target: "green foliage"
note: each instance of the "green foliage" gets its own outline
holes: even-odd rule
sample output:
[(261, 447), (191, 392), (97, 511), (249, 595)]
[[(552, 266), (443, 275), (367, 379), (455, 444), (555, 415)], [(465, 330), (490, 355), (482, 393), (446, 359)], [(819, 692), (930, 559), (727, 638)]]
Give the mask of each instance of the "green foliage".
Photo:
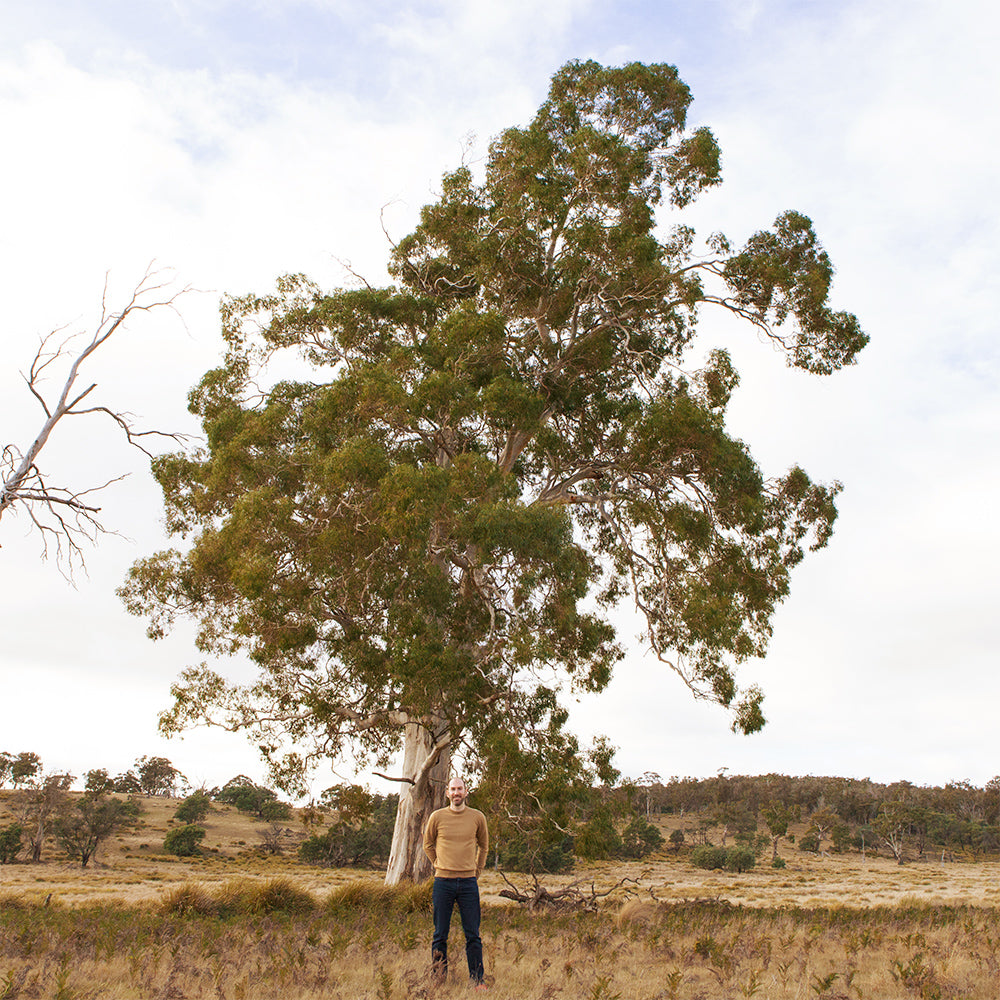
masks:
[(183, 775), (172, 764), (167, 758), (156, 756), (151, 757), (145, 755), (135, 761), (136, 774), (141, 792), (149, 796), (159, 796), (171, 794), (179, 779), (183, 779)]
[[(275, 293), (226, 299), (221, 310), (227, 356), (190, 394), (190, 408), (203, 422), (206, 447), (154, 459), (170, 532), (186, 542), (135, 564), (121, 594), (130, 612), (148, 617), (151, 637), (164, 635), (181, 608), (198, 622), (197, 647), (209, 655), (247, 654), (261, 669), (256, 683), (232, 686), (206, 664), (183, 672), (160, 724), (167, 733), (204, 721), (244, 730), (267, 759), (279, 788), (299, 787), (312, 760), (347, 751), (387, 762), (416, 731), (433, 734), (408, 778), (432, 755), (468, 744), (495, 784), (505, 779), (489, 743), (513, 735), (521, 754), (560, 758), (566, 746), (560, 691), (602, 691), (622, 655), (614, 608), (633, 599), (652, 650), (697, 693), (730, 709), (735, 730), (751, 733), (764, 725), (760, 690), (739, 691), (735, 671), (748, 658), (763, 655), (794, 565), (831, 536), (838, 485), (815, 485), (799, 467), (770, 480), (725, 425), (725, 410), (738, 377), (727, 354), (714, 350), (699, 370), (696, 324), (703, 307), (728, 309), (769, 337), (795, 366), (822, 373), (851, 363), (866, 340), (853, 317), (827, 307), (832, 268), (805, 215), (789, 211), (735, 253), (721, 235), (700, 243), (686, 224), (658, 233), (655, 206), (683, 207), (720, 180), (719, 150), (708, 128), (687, 129), (690, 92), (671, 65), (570, 63), (554, 74), (547, 99), (527, 126), (507, 129), (491, 143), (481, 182), (464, 166), (443, 177), (440, 197), (391, 251), (392, 286), (321, 290), (299, 274), (280, 279)], [(268, 364), (295, 353), (312, 367), (302, 381), (274, 381)], [(610, 785), (609, 757), (599, 745), (587, 766)], [(552, 793), (553, 809), (573, 812), (573, 803)]]
[(551, 839), (540, 845), (534, 842), (528, 835), (519, 832), (507, 837), (499, 848), (495, 849), (495, 858), (497, 866), (504, 871), (555, 874), (565, 872), (572, 868), (574, 861), (574, 838), (564, 836), (562, 840)]
[(143, 791), (141, 782), (133, 770), (128, 770), (112, 779), (111, 791), (132, 795), (141, 793)]
[(574, 850), (577, 856), (586, 859), (603, 859), (621, 857), (623, 852), (623, 841), (616, 828), (613, 812), (608, 805), (603, 803), (595, 809), (587, 820), (578, 830), (575, 837)]
[(7, 769), (13, 784), (15, 788), (30, 782), (40, 775), (42, 766), (41, 758), (35, 752), (21, 752), (10, 760)]
[(206, 834), (206, 829), (195, 824), (186, 824), (186, 825), (169, 829), (164, 839), (163, 847), (166, 852), (181, 857), (190, 857), (199, 853), (199, 846)]
[(299, 859), (306, 863), (327, 867), (361, 867), (370, 865), (383, 866), (387, 863), (390, 852), (398, 797), (394, 795), (382, 796), (370, 793), (359, 786), (341, 786), (334, 789), (327, 789), (322, 796), (324, 801), (337, 804), (338, 818), (326, 831), (313, 835), (302, 843), (298, 850)]
[(22, 826), (15, 822), (0, 828), (0, 864), (9, 864), (15, 861), (23, 846), (22, 836), (23, 832)]
[(198, 789), (185, 798), (179, 805), (174, 814), (175, 818), (186, 824), (197, 823), (207, 816), (211, 808), (211, 799), (208, 793), (202, 789)]
[(240, 811), (257, 817), (268, 822), (287, 819), (291, 817), (291, 806), (287, 803), (278, 800), (276, 792), (269, 788), (258, 785), (242, 774), (232, 779), (221, 789), (214, 792), (212, 797), (219, 803), (233, 805)]
[(110, 778), (106, 769), (101, 768), (88, 771), (85, 776), (85, 791), (95, 795), (103, 795), (114, 790), (114, 779)]
[(675, 828), (671, 833), (669, 837), (669, 841), (675, 851), (678, 852), (685, 841), (685, 836), (683, 830), (679, 828)]
[(779, 856), (775, 856), (772, 860), (771, 867), (775, 869), (782, 869), (786, 868), (786, 863), (785, 859)]
[(111, 797), (89, 791), (78, 797), (57, 819), (54, 828), (57, 839), (70, 858), (80, 861), (82, 867), (86, 867), (96, 852), (101, 842), (130, 820), (125, 803)]
[(635, 816), (622, 833), (622, 855), (627, 858), (634, 859), (640, 859), (663, 847), (664, 839), (657, 828), (647, 821), (644, 817)]
[(744, 846), (736, 846), (726, 851), (725, 866), (727, 870), (734, 871), (740, 873), (751, 870), (755, 866), (756, 858), (754, 851)]
[(815, 853), (819, 852), (820, 842), (818, 833), (815, 829), (811, 829), (801, 836), (798, 846), (800, 851)]
[(712, 870), (726, 869), (740, 873), (754, 868), (756, 859), (753, 851), (741, 846), (727, 848), (711, 846), (702, 846), (693, 850), (690, 857), (691, 863), (696, 867)]
[(608, 776), (615, 774), (604, 744), (599, 741), (589, 753), (582, 750), (577, 739), (562, 728), (566, 717), (549, 692), (537, 692), (531, 707), (531, 729), (520, 737), (508, 732), (491, 733), (481, 741), (473, 766), (479, 777), (476, 787), (476, 804), (490, 816), (491, 847), (496, 864), (511, 871), (542, 872), (563, 871), (572, 864), (575, 832), (600, 800), (601, 792), (593, 788), (599, 767)]
[(727, 848), (706, 845), (695, 848), (691, 853), (690, 860), (695, 867), (712, 870), (721, 870), (726, 866)]

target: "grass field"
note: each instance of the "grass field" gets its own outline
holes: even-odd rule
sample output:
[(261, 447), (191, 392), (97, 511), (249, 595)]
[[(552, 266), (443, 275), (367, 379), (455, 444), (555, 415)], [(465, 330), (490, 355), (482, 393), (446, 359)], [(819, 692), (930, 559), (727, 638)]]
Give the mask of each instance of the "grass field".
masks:
[[(593, 912), (528, 910), (498, 896), (506, 883), (490, 870), (480, 879), (485, 906), (483, 932), (491, 994), (499, 999), (684, 1000), (739, 997), (786, 998), (1000, 998), (1000, 862), (897, 864), (889, 859), (852, 854), (817, 856), (788, 848), (781, 851), (788, 867), (739, 874), (702, 871), (667, 852), (646, 863), (581, 865), (571, 874), (543, 879), (551, 887), (581, 879), (586, 893), (630, 880)], [(452, 975), (443, 985), (429, 979), (430, 900), (426, 886), (386, 892), (376, 871), (314, 869), (296, 863), (292, 856), (264, 857), (255, 850), (263, 826), (231, 809), (209, 815), (204, 857), (187, 861), (163, 855), (161, 843), (177, 801), (148, 800), (142, 827), (114, 838), (85, 871), (62, 860), (0, 866), (0, 1000), (16, 997), (103, 998), (231, 997), (348, 998), (457, 997), (467, 994), (461, 931), (454, 920)], [(302, 827), (290, 820), (283, 833), (290, 850)]]

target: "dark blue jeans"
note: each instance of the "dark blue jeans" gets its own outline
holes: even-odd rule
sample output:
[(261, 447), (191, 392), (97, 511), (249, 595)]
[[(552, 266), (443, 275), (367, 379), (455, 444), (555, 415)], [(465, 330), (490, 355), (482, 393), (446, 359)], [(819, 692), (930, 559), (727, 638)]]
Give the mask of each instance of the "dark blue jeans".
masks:
[(432, 899), (433, 903), (434, 935), (432, 945), (432, 960), (435, 971), (446, 975), (448, 966), (447, 943), (453, 909), (457, 902), (466, 942), (466, 954), (470, 978), (477, 983), (483, 982), (484, 973), (482, 947), (480, 932), (480, 901), (477, 878), (473, 877), (465, 878), (434, 878)]

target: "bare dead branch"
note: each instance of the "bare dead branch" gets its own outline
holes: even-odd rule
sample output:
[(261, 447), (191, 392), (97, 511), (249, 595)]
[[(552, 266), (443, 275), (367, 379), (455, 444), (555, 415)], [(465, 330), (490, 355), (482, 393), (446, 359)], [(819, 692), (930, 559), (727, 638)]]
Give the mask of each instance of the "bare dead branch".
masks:
[(509, 888), (499, 891), (500, 896), (528, 906), (529, 911), (545, 907), (553, 909), (592, 911), (598, 910), (601, 901), (611, 896), (620, 890), (627, 896), (637, 895), (639, 891), (639, 879), (624, 877), (607, 890), (597, 891), (595, 882), (591, 881), (589, 885), (589, 891), (585, 891), (586, 880), (578, 880), (556, 889), (547, 888), (540, 883), (537, 875), (531, 874), (532, 885), (525, 885), (520, 888), (510, 881), (502, 870), (497, 870)]
[[(23, 380), (46, 414), (40, 430), (26, 451), (7, 443), (0, 460), (4, 480), (0, 489), (0, 519), (9, 510), (26, 514), (42, 538), (42, 556), (47, 558), (50, 540), (55, 546), (58, 562), (71, 580), (74, 566), (85, 567), (80, 541), (95, 542), (98, 536), (110, 532), (96, 516), (101, 509), (81, 499), (125, 477), (115, 477), (99, 486), (80, 491), (49, 484), (37, 465), (37, 458), (62, 418), (102, 414), (113, 419), (128, 443), (150, 457), (154, 456), (139, 440), (153, 435), (181, 443), (188, 435), (151, 429), (139, 430), (133, 425), (134, 415), (102, 405), (78, 407), (97, 387), (95, 382), (80, 390), (76, 385), (84, 362), (136, 314), (167, 308), (177, 312), (176, 302), (189, 288), (169, 291), (170, 281), (151, 264), (120, 312), (109, 309), (107, 275), (102, 293), (100, 319), (93, 333), (70, 335), (54, 346), (54, 339), (66, 328), (56, 329), (42, 338)], [(69, 368), (56, 401), (46, 397), (42, 384), (54, 365), (67, 360)], [(81, 336), (85, 338), (82, 350), (70, 345)]]

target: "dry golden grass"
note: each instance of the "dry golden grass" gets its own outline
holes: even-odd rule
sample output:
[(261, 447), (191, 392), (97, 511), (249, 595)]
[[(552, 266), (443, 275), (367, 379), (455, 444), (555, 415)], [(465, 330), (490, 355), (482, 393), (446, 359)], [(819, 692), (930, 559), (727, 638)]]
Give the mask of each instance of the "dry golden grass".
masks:
[[(602, 891), (624, 877), (633, 896), (617, 894), (595, 913), (529, 912), (500, 898), (503, 881), (494, 871), (483, 876), (484, 940), (492, 997), (536, 1000), (715, 1000), (721, 998), (864, 1000), (1000, 997), (1000, 862), (898, 865), (889, 859), (852, 854), (823, 857), (782, 849), (787, 868), (761, 867), (743, 874), (702, 871), (668, 852), (647, 863), (581, 865), (570, 875), (545, 877), (550, 887), (582, 879)], [(0, 1000), (17, 997), (102, 998), (365, 998), (455, 998), (468, 995), (461, 931), (455, 920), (451, 978), (441, 985), (429, 978), (430, 914), (426, 886), (386, 891), (379, 872), (312, 869), (288, 857), (263, 857), (254, 849), (265, 826), (230, 809), (208, 816), (204, 857), (187, 860), (162, 855), (162, 842), (177, 800), (149, 800), (141, 827), (112, 841), (86, 871), (57, 857), (42, 864), (0, 866)], [(295, 820), (283, 825), (288, 848), (305, 833)]]

